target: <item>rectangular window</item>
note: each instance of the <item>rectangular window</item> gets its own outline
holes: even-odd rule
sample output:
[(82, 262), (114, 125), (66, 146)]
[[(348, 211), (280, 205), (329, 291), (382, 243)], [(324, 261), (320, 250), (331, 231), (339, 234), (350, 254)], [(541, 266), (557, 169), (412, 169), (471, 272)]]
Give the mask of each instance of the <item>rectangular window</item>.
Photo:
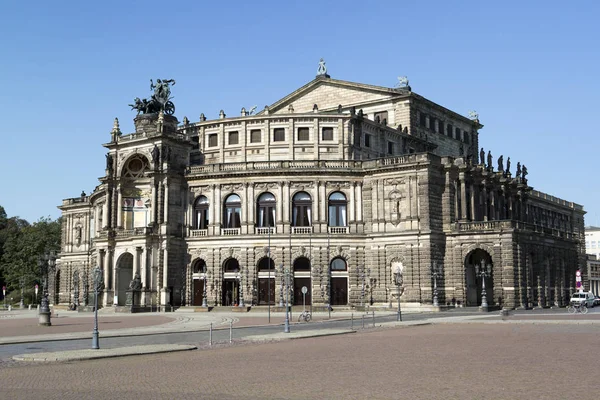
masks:
[(208, 137), (208, 147), (214, 147), (218, 146), (218, 138), (217, 134), (209, 134)]
[(469, 133), (465, 131), (464, 134), (464, 141), (466, 144), (470, 144), (470, 133)]
[(453, 132), (454, 130), (452, 125), (448, 123), (446, 131), (446, 135), (451, 138), (453, 137)]
[(594, 249), (596, 248), (596, 241), (591, 241), (591, 248)]
[(323, 127), (322, 130), (322, 140), (325, 141), (329, 141), (333, 140), (333, 128), (331, 127)]
[(426, 115), (424, 113), (420, 113), (419, 125), (422, 127), (426, 127)]
[(239, 135), (237, 131), (231, 131), (233, 132), (229, 132), (229, 142), (228, 140), (229, 145), (237, 145), (239, 142)]
[(285, 128), (275, 128), (274, 130), (273, 141), (276, 142), (285, 141)]
[(430, 119), (429, 126), (430, 130), (435, 131), (435, 125), (436, 119), (432, 117), (430, 117)]
[(365, 137), (364, 141), (365, 147), (370, 147), (371, 135), (367, 134), (365, 134)]
[(382, 111), (384, 112), (378, 112), (374, 113), (374, 121), (382, 124), (387, 125), (388, 116), (388, 112), (386, 111)]
[(456, 140), (460, 140), (461, 138), (461, 133), (460, 128), (456, 127), (455, 130), (455, 138)]
[(298, 128), (297, 135), (297, 140), (300, 141), (308, 141), (309, 139), (309, 128), (305, 127), (300, 127), (302, 128)]
[(261, 130), (255, 129), (256, 130), (251, 130), (250, 135), (250, 143), (260, 143), (261, 141)]
[(394, 143), (389, 141), (388, 142), (388, 154), (393, 154), (394, 147)]

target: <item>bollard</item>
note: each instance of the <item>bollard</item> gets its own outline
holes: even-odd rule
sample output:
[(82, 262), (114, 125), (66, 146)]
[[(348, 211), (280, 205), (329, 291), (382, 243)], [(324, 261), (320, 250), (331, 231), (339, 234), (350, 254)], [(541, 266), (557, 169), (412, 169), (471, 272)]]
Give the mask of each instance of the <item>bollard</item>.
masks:
[(31, 311), (31, 303), (28, 307), (28, 310)]
[(8, 311), (12, 311), (12, 307), (10, 304), (8, 307)]
[(372, 314), (373, 328), (375, 328), (375, 314), (373, 310)]
[(230, 327), (229, 334), (230, 332), (229, 339), (229, 343), (232, 343), (232, 321), (230, 321)]
[(353, 331), (353, 313), (351, 313), (351, 328)]
[(364, 323), (364, 314), (362, 314), (361, 317), (361, 322), (362, 328), (363, 330), (365, 326)]
[(213, 334), (212, 327), (212, 322), (210, 323), (209, 338), (209, 346), (212, 346), (212, 338)]

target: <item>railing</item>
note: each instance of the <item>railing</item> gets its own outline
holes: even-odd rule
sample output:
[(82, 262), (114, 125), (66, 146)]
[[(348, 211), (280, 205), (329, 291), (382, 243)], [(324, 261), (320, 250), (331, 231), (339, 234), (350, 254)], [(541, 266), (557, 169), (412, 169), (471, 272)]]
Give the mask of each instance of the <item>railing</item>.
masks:
[(479, 231), (502, 230), (509, 229), (513, 228), (513, 221), (507, 220), (509, 221), (502, 220), (500, 221), (496, 220), (494, 221), (487, 221), (465, 222), (457, 222), (456, 225), (457, 230), (462, 232), (465, 231)]
[(124, 237), (137, 236), (141, 236), (152, 233), (152, 228), (144, 227), (137, 227), (139, 228), (130, 229), (116, 230), (115, 233), (115, 237)]
[(221, 231), (221, 235), (225, 236), (240, 235), (241, 231), (241, 228), (222, 228)]
[(313, 227), (311, 226), (309, 227), (292, 227), (292, 234), (311, 234), (313, 231)]
[(346, 160), (329, 160), (325, 161), (305, 160), (300, 160), (296, 161), (274, 161), (254, 162), (232, 163), (209, 164), (205, 165), (188, 167), (187, 174), (198, 174), (215, 172), (238, 171), (266, 170), (283, 169), (353, 169), (362, 168), (362, 161)]
[(276, 231), (275, 227), (256, 227), (255, 229), (255, 233), (259, 235), (267, 235), (276, 233)]
[(340, 227), (334, 227), (330, 226), (329, 228), (328, 226), (328, 232), (331, 234), (347, 234), (349, 230), (349, 228), (348, 226)]
[(196, 230), (191, 230), (190, 235), (192, 237), (202, 237), (207, 236), (208, 229), (198, 229)]

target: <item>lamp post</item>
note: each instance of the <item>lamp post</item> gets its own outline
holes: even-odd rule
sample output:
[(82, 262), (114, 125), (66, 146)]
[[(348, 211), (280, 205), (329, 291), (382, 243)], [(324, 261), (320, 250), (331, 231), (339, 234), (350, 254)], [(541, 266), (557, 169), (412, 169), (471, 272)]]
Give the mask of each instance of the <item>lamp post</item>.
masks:
[(203, 293), (202, 307), (207, 308), (207, 280), (208, 276), (206, 270), (207, 267), (205, 266), (204, 278)]
[(39, 319), (38, 324), (41, 326), (51, 326), (51, 313), (49, 308), (48, 295), (48, 288), (47, 286), (49, 269), (53, 269), (55, 266), (56, 258), (53, 252), (46, 252), (43, 256), (39, 258), (38, 263), (42, 277), (42, 295), (39, 315)]
[(282, 274), (285, 278), (286, 290), (286, 305), (285, 303), (286, 311), (285, 318), (284, 333), (290, 333), (289, 312), (289, 281), (290, 273), (289, 269), (284, 269), (283, 264), (281, 266)]
[(365, 282), (366, 276), (365, 269), (364, 265), (360, 267), (359, 268), (359, 276), (361, 280), (361, 307), (364, 307), (365, 286)]
[(397, 292), (397, 321), (402, 321), (401, 309), (400, 302), (400, 298), (404, 291), (403, 282), (403, 277), (402, 272), (398, 266), (394, 272), (394, 282), (396, 286)]
[(6, 286), (4, 286), (2, 287), (3, 297), (4, 305), (4, 309), (6, 309)]
[(92, 349), (99, 349), (99, 343), (98, 320), (98, 292), (102, 289), (103, 283), (102, 270), (97, 266), (93, 269), (94, 301), (94, 327), (92, 337)]
[(481, 260), (481, 264), (479, 270), (477, 274), (482, 280), (482, 291), (481, 293), (482, 297), (480, 310), (484, 311), (488, 311), (487, 294), (485, 284), (485, 280), (488, 276), (489, 278), (491, 266), (488, 264), (486, 265), (484, 260)]
[(280, 288), (279, 303), (279, 307), (283, 307), (284, 305), (283, 299), (284, 281), (284, 267), (282, 263), (280, 266)]
[(24, 289), (25, 279), (24, 277), (20, 277), (19, 282), (20, 283), (21, 295), (20, 304), (19, 306), (22, 310), (25, 306), (24, 303)]
[(239, 307), (244, 307), (243, 288), (243, 270), (241, 267), (238, 275), (239, 279), (239, 290), (238, 288), (239, 294)]
[(433, 291), (433, 306), (435, 307), (439, 307), (438, 297), (437, 282), (437, 277), (438, 277), (440, 273), (437, 267), (437, 264), (433, 264), (431, 268), (432, 268), (432, 274), (434, 286)]

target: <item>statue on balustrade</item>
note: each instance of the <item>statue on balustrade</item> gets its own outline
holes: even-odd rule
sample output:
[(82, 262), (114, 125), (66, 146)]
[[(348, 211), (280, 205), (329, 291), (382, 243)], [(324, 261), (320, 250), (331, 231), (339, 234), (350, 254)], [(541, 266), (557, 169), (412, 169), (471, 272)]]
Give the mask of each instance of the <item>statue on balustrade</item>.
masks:
[(493, 171), (493, 158), (491, 152), (492, 151), (488, 151), (487, 158), (487, 167), (489, 171)]
[(497, 161), (498, 165), (498, 172), (503, 173), (504, 169), (503, 164), (503, 155), (501, 155), (498, 159)]
[(486, 165), (485, 164), (485, 152), (483, 148), (483, 146), (480, 151), (480, 155), (479, 153), (480, 159), (480, 164)]
[(527, 184), (527, 180), (526, 177), (528, 174), (527, 168), (524, 164), (522, 167), (522, 180), (523, 184)]
[(507, 160), (506, 165), (505, 176), (511, 175), (510, 174), (510, 168), (511, 164), (510, 157), (508, 157)]
[(516, 172), (516, 178), (519, 179), (521, 178), (521, 166), (520, 162), (517, 163)]

